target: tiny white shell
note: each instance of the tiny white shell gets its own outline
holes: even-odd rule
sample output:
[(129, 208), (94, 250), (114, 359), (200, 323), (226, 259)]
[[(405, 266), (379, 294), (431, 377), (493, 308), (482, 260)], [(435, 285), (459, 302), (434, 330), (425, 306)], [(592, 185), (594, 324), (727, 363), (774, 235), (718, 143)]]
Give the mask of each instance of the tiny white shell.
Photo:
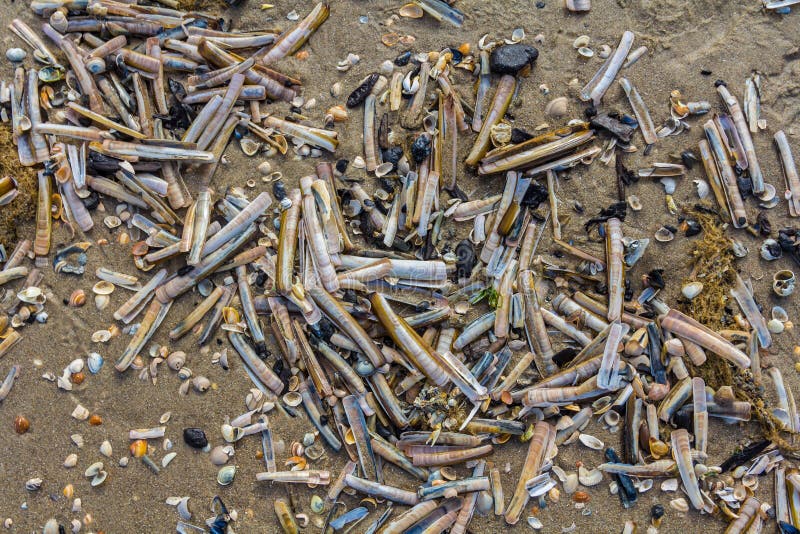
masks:
[(65, 459), (62, 465), (66, 468), (72, 468), (76, 466), (78, 461), (78, 456), (74, 453), (70, 453)]
[(101, 454), (109, 458), (112, 456), (113, 452), (111, 443), (107, 440), (104, 440), (101, 445), (99, 450)]

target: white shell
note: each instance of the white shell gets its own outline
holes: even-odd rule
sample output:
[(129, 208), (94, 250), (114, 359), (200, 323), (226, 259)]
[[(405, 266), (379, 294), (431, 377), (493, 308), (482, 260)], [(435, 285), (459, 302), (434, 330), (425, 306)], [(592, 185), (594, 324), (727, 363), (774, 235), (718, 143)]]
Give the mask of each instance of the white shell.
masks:
[(588, 434), (580, 434), (579, 439), (583, 445), (592, 449), (597, 450), (602, 450), (605, 444), (600, 439)]
[(698, 296), (702, 292), (704, 285), (700, 282), (691, 282), (684, 285), (681, 291), (684, 297), (691, 300)]
[(693, 181), (696, 187), (697, 194), (700, 199), (704, 199), (709, 196), (710, 191), (710, 187), (707, 181), (702, 179), (695, 179)]
[(104, 440), (101, 445), (99, 450), (101, 454), (109, 458), (112, 456), (113, 452), (111, 443), (107, 440)]
[(783, 323), (787, 322), (789, 320), (789, 316), (786, 310), (780, 306), (774, 306), (771, 311), (771, 315), (772, 319), (779, 321)]
[(580, 48), (588, 46), (590, 42), (590, 37), (587, 35), (581, 35), (574, 40), (573, 44), (573, 48), (576, 49), (580, 49)]
[(114, 284), (105, 280), (101, 280), (94, 285), (92, 289), (95, 294), (100, 295), (110, 295), (115, 289)]
[(108, 341), (111, 337), (111, 332), (108, 330), (99, 330), (92, 333), (91, 340), (96, 343), (103, 343)]
[(529, 526), (535, 530), (539, 530), (543, 528), (543, 523), (535, 516), (529, 516), (527, 519)]
[(78, 456), (74, 453), (70, 453), (65, 459), (62, 465), (66, 468), (72, 468), (76, 466), (78, 461)]
[(86, 420), (90, 414), (88, 409), (79, 404), (76, 406), (71, 415), (74, 418), (78, 420)]
[(689, 507), (688, 503), (685, 498), (680, 497), (670, 501), (670, 507), (679, 512), (683, 513), (688, 512)]
[(177, 452), (170, 452), (163, 457), (161, 462), (162, 466), (163, 467), (167, 467), (172, 460), (177, 456)]
[(673, 492), (677, 491), (679, 486), (679, 482), (677, 478), (670, 478), (665, 480), (661, 484), (661, 490), (667, 492)]
[(789, 296), (794, 292), (796, 283), (795, 274), (790, 270), (779, 270), (773, 277), (773, 290), (776, 295), (783, 297)]
[(649, 490), (652, 489), (654, 482), (652, 478), (647, 478), (640, 481), (638, 488), (639, 493), (644, 493)]
[(579, 482), (583, 485), (587, 487), (595, 486), (601, 482), (603, 478), (602, 472), (597, 469), (588, 470), (586, 467), (580, 465), (578, 475)]
[(568, 106), (568, 99), (565, 97), (559, 97), (550, 101), (547, 105), (545, 109), (545, 114), (549, 116), (554, 118), (558, 118), (566, 115)]
[(771, 319), (767, 324), (767, 328), (771, 333), (778, 334), (783, 332), (785, 328), (784, 324), (782, 322), (775, 319)]

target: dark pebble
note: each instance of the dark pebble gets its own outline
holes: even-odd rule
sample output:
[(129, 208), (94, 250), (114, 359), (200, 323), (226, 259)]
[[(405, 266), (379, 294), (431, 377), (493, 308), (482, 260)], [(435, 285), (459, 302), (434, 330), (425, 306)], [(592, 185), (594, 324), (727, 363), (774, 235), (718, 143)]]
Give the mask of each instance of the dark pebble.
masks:
[(199, 428), (190, 427), (184, 429), (183, 436), (185, 443), (191, 447), (198, 449), (203, 449), (208, 445), (208, 441), (204, 431)]
[(692, 219), (687, 219), (686, 224), (685, 237), (691, 237), (697, 235), (702, 231), (702, 227), (696, 220)]
[(279, 201), (283, 200), (287, 195), (285, 185), (283, 181), (280, 180), (273, 183), (273, 193), (277, 199)]
[(403, 151), (402, 147), (398, 146), (392, 146), (387, 149), (382, 151), (383, 161), (392, 163), (394, 169), (397, 165), (397, 164), (403, 155)]
[(518, 43), (516, 44), (505, 45), (495, 49), (490, 56), (490, 67), (492, 72), (498, 74), (516, 74), (521, 70), (528, 65), (533, 65), (538, 57), (539, 53), (536, 48), (525, 44)]
[(350, 162), (346, 159), (339, 159), (336, 163), (335, 168), (338, 173), (343, 174), (346, 170)]
[(85, 198), (81, 199), (85, 207), (89, 211), (94, 211), (98, 207), (99, 203), (99, 195), (94, 191), (90, 191), (90, 194)]
[(655, 504), (651, 509), (651, 517), (654, 519), (659, 519), (663, 517), (665, 513), (665, 509), (662, 505), (658, 504)]
[(534, 137), (534, 136), (523, 130), (518, 128), (512, 128), (511, 135), (511, 143), (516, 144), (521, 143), (530, 139)]
[(541, 1), (537, 1), (535, 5), (538, 9), (542, 9), (547, 6), (545, 2), (540, 0)]
[(468, 278), (471, 274), (477, 262), (477, 260), (474, 248), (472, 244), (469, 240), (464, 240), (459, 243), (455, 249), (457, 272), (459, 278)]
[(426, 159), (431, 153), (431, 141), (428, 135), (419, 135), (414, 141), (411, 148), (412, 157), (416, 163), (420, 163)]
[(394, 60), (394, 65), (401, 67), (408, 65), (412, 55), (410, 50), (404, 52), (397, 56)]

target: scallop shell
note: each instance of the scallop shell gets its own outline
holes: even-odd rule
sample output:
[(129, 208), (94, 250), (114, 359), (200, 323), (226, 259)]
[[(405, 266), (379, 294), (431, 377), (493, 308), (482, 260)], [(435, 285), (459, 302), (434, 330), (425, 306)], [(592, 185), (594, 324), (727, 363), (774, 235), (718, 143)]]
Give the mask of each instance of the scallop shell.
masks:
[(603, 478), (602, 472), (597, 469), (592, 469), (590, 470), (585, 467), (582, 464), (579, 468), (578, 477), (579, 483), (587, 487), (595, 486), (601, 482)]
[(667, 227), (662, 226), (655, 234), (654, 236), (656, 240), (663, 243), (672, 241), (675, 237), (673, 232), (666, 228)]
[(590, 58), (594, 56), (594, 52), (591, 48), (587, 47), (580, 47), (578, 50), (578, 54), (582, 57), (586, 58)]
[(103, 219), (104, 223), (109, 229), (113, 229), (118, 227), (122, 224), (122, 220), (119, 217), (112, 215), (107, 216)]
[(112, 456), (113, 452), (112, 446), (110, 442), (108, 440), (104, 440), (102, 444), (101, 445), (99, 450), (101, 454), (109, 458)]
[(92, 289), (95, 294), (100, 295), (110, 295), (116, 289), (113, 283), (103, 280), (101, 280), (94, 285)]

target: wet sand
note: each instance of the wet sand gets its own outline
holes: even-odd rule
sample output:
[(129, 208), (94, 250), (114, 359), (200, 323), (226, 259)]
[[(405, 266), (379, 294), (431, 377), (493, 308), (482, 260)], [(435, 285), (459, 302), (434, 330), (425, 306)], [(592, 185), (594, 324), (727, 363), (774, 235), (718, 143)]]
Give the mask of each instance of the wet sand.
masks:
[[(254, 474), (264, 469), (257, 437), (239, 441), (232, 463), (240, 467), (233, 485), (220, 487), (207, 454), (190, 449), (180, 437), (184, 426), (204, 427), (212, 445), (223, 444), (219, 429), (225, 419), (245, 412), (244, 397), (251, 384), (233, 350), (229, 372), (211, 363), (211, 355), (201, 353), (192, 334), (169, 347), (188, 353), (188, 368), (213, 380), (214, 387), (205, 394), (178, 395), (179, 378), (162, 365), (156, 384), (138, 379), (135, 371), (117, 374), (112, 364), (127, 344), (127, 335), (98, 346), (89, 342), (92, 331), (112, 325), (112, 313), (130, 294), (118, 287), (104, 313), (90, 305), (74, 310), (61, 303), (78, 286), (90, 294), (98, 265), (136, 275), (128, 247), (114, 243), (117, 231), (108, 231), (99, 219), (89, 239), (109, 238), (111, 245), (91, 247), (86, 276), (57, 275), (46, 267), (44, 284), (55, 296), (47, 304), (50, 321), (22, 328), (23, 341), (0, 361), (3, 376), (13, 363), (23, 368), (11, 394), (0, 406), (0, 518), (13, 518), (13, 532), (39, 531), (50, 516), (66, 524), (89, 513), (94, 520), (83, 532), (173, 532), (178, 514), (163, 502), (170, 496), (189, 496), (194, 525), (211, 516), (209, 505), (216, 494), (238, 513), (236, 532), (277, 532), (272, 500), (289, 495), (297, 512), (311, 513), (308, 504), (313, 493), (324, 497), (324, 490), (256, 484)], [(541, 10), (532, 1), (518, 2), (461, 0), (457, 6), (469, 15), (460, 31), (426, 17), (420, 20), (401, 19), (387, 30), (382, 24), (403, 2), (334, 1), (330, 18), (308, 42), (308, 60), (284, 59), (277, 68), (304, 81), (306, 99), (317, 98), (317, 106), (308, 114), (320, 124), (327, 107), (341, 102), (361, 78), (403, 50), (382, 46), (379, 36), (390, 31), (415, 35), (414, 51), (438, 50), (467, 41), (474, 46), (483, 34), (508, 38), (514, 28), (524, 27), (528, 44), (540, 33), (546, 37), (535, 69), (522, 85), (517, 106), (510, 109), (516, 126), (530, 131), (547, 120), (543, 111), (550, 98), (569, 96), (569, 115), (549, 125), (560, 125), (583, 113), (576, 91), (600, 68), (600, 58), (580, 59), (571, 45), (576, 36), (587, 34), (595, 51), (602, 43), (614, 47), (625, 29), (636, 33), (635, 47), (645, 43), (651, 51), (623, 73), (636, 85), (658, 126), (669, 116), (669, 91), (679, 89), (688, 100), (707, 100), (721, 110), (713, 82), (722, 78), (741, 100), (745, 79), (755, 68), (764, 75), (762, 108), (769, 129), (754, 136), (765, 179), (783, 191), (783, 179), (771, 140), (773, 132), (784, 128), (797, 157), (800, 151), (800, 59), (796, 39), (800, 13), (782, 16), (763, 13), (755, 0), (693, 2), (685, 0), (596, 0), (589, 15), (568, 14), (557, 0), (547, 0)], [(651, 505), (675, 498), (655, 488), (641, 496), (635, 508), (624, 510), (608, 490), (608, 479), (588, 491), (593, 498), (582, 514), (565, 495), (539, 514), (548, 533), (576, 523), (578, 532), (620, 532), (625, 520), (632, 519), (644, 532)], [(566, 210), (576, 200), (585, 207), (585, 215), (572, 214), (563, 234), (602, 255), (602, 245), (584, 242), (583, 222), (616, 199), (615, 171), (596, 162), (590, 167), (580, 167), (562, 176), (559, 196)], [(178, 457), (157, 475), (135, 460), (124, 469), (116, 464), (127, 454), (129, 429), (154, 426), (165, 411), (173, 412), (166, 431)], [(635, 289), (641, 288), (640, 276), (653, 268), (665, 268), (665, 301), (675, 302), (687, 273), (691, 240), (680, 235), (667, 246), (654, 242), (630, 276)], [(624, 226), (626, 236), (650, 237), (661, 224), (676, 224), (677, 218), (666, 210), (662, 185), (644, 178), (628, 191), (642, 199), (644, 210), (629, 214)], [(774, 271), (794, 267), (788, 257), (768, 264), (758, 257), (759, 242), (743, 231), (728, 232), (749, 246), (750, 252), (737, 266), (752, 279), (756, 295), (767, 311), (778, 302), (769, 288)], [(254, 0), (226, 13), (241, 30), (293, 25), (284, 16), (294, 9), (303, 16), (315, 3), (297, 0), (263, 12)], [(73, 359), (96, 350), (107, 359), (103, 369), (69, 394), (40, 377), (46, 371), (58, 374)], [(659, 141), (648, 156), (632, 153), (625, 162), (633, 170), (696, 147), (702, 136), (702, 118), (694, 118), (692, 131)], [(720, 462), (738, 445), (760, 436), (756, 424), (727, 426), (712, 420), (709, 441), (710, 465)], [(256, 165), (263, 159), (245, 157), (233, 142), (227, 151), (230, 164), (219, 168), (212, 185), (219, 192), (257, 177)], [(660, 532), (722, 532), (726, 522), (693, 512), (682, 517), (669, 507)], [(796, 333), (779, 334), (763, 363), (780, 367), (789, 386), (800, 392), (791, 354)], [(527, 446), (510, 440), (490, 459), (511, 469), (502, 477), (507, 499), (512, 492)], [(334, 158), (361, 155), (361, 111), (354, 110), (348, 122), (336, 125), (342, 141)], [(460, 166), (459, 185), (472, 199), (501, 191), (501, 177), (479, 178)], [(601, 453), (575, 444), (561, 447), (555, 463), (573, 471), (578, 460), (591, 467), (603, 462)], [(274, 413), (270, 418), (277, 436), (288, 445), (312, 428), (304, 416), (290, 421)], [(168, 330), (202, 299), (196, 292), (181, 296), (153, 341), (164, 344)], [(318, 162), (287, 157), (270, 160), (292, 186)], [(494, 516), (473, 518), (472, 532), (528, 531), (524, 516), (513, 529)], [(689, 207), (697, 200), (691, 179), (705, 177), (700, 165), (680, 181), (675, 197), (679, 207)], [(82, 471), (100, 459), (110, 473), (105, 485), (92, 489)], [(21, 0), (5, 6), (5, 23), (18, 16), (37, 28), (41, 23)], [(623, 93), (616, 83), (605, 97), (603, 109), (631, 113)], [(94, 427), (69, 417), (77, 403), (102, 416), (104, 424)], [(83, 503), (83, 513), (73, 513), (61, 489), (70, 482)], [(767, 213), (775, 229), (790, 225), (784, 202)], [(329, 453), (314, 464), (338, 473), (346, 455)], [(619, 435), (609, 435), (593, 421), (587, 431), (620, 450)], [(454, 78), (460, 92), (471, 102), (471, 77), (457, 69)], [(362, 62), (345, 74), (334, 68), (350, 52), (360, 55)], [(31, 432), (17, 436), (11, 423), (18, 413), (31, 419)], [(756, 494), (771, 503), (771, 476), (762, 478)], [(41, 490), (29, 493), (23, 486), (31, 476), (44, 479)], [(114, 447), (113, 459), (102, 458), (97, 449), (106, 438)], [(799, 316), (796, 298), (781, 300), (793, 321)], [(70, 241), (65, 229), (56, 226), (53, 247)], [(333, 100), (328, 90), (336, 80), (342, 83), (344, 96)], [(61, 467), (65, 457), (74, 451), (80, 459), (74, 469)], [(79, 450), (69, 439), (74, 432), (82, 435), (86, 444)], [(552, 258), (547, 233), (539, 252)], [(23, 45), (6, 33), (3, 48)], [(286, 103), (270, 107), (279, 117), (289, 109)], [(156, 462), (167, 454), (154, 439)], [(386, 467), (386, 476), (403, 478), (394, 467)], [(463, 156), (469, 149), (471, 138), (459, 142)], [(21, 228), (22, 236), (33, 236), (32, 224)], [(747, 209), (754, 218), (757, 206), (751, 198)], [(538, 85), (547, 84), (551, 94), (543, 96)], [(461, 224), (457, 235), (468, 232), (469, 224)], [(357, 505), (358, 499), (344, 498), (350, 508)], [(7, 62), (0, 74), (11, 79)], [(369, 16), (369, 23), (359, 24), (359, 15)], [(105, 208), (112, 213), (115, 204), (105, 201)], [(366, 520), (354, 532), (366, 530)], [(635, 143), (644, 146), (637, 132)]]

